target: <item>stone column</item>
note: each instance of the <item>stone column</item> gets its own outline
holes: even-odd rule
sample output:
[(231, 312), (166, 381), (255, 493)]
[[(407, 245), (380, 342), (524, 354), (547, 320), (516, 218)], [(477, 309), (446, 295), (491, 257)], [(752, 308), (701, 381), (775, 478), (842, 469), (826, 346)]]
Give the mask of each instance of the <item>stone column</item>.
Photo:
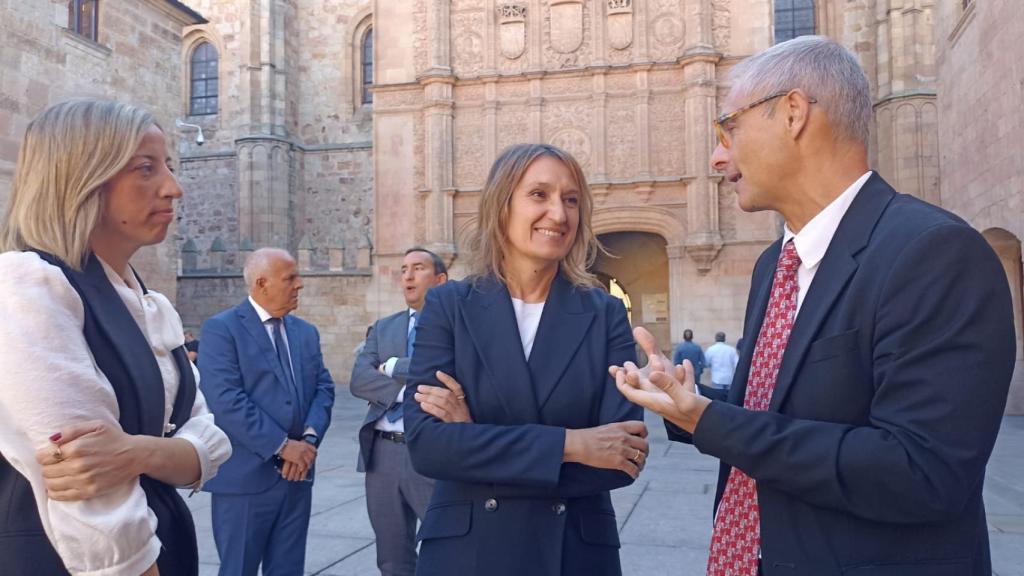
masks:
[(636, 69), (636, 118), (637, 124), (640, 128), (637, 135), (638, 141), (638, 159), (637, 180), (646, 181), (651, 180), (649, 108), (649, 104), (651, 93), (649, 86), (648, 72), (650, 67)]
[(498, 152), (498, 141), (497, 132), (498, 128), (497, 119), (498, 104), (496, 90), (496, 82), (492, 81), (487, 81), (484, 86), (484, 99), (483, 109), (485, 137), (484, 166), (489, 167), (493, 162)]
[[(603, 182), (608, 180), (607, 170), (606, 128), (607, 124), (606, 111), (607, 105), (606, 78), (604, 72), (598, 72), (593, 76), (592, 87), (593, 93), (592, 97), (593, 111), (591, 133), (592, 151), (591, 155), (592, 163), (591, 169), (593, 174), (591, 180), (595, 182)], [(641, 132), (646, 133), (647, 129)]]
[(454, 99), (453, 94), (454, 78), (451, 67), (450, 18), (451, 0), (431, 0), (429, 4), (428, 24), (429, 50), (429, 67), (419, 79), (424, 91), (424, 128), (425, 132), (424, 175), (427, 196), (426, 201), (425, 229), (427, 247), (449, 260), (455, 254), (452, 198), (454, 194), (453, 165), (454, 150), (453, 125)]
[(716, 96), (716, 66), (722, 56), (713, 49), (712, 26), (713, 7), (710, 0), (687, 0), (686, 24), (687, 38), (683, 56), (679, 60), (684, 76), (684, 98), (687, 120), (685, 141), (692, 144), (686, 148), (685, 173), (691, 179), (687, 183), (687, 233), (684, 251), (696, 262), (699, 273), (707, 273), (723, 244), (719, 223), (718, 188), (719, 178), (711, 174), (710, 157), (715, 145), (711, 125), (717, 113)]
[(676, 342), (681, 341), (686, 321), (686, 311), (682, 304), (688, 301), (684, 283), (687, 248), (683, 245), (676, 244), (666, 246), (669, 266), (668, 276), (669, 284), (670, 319), (670, 342)]

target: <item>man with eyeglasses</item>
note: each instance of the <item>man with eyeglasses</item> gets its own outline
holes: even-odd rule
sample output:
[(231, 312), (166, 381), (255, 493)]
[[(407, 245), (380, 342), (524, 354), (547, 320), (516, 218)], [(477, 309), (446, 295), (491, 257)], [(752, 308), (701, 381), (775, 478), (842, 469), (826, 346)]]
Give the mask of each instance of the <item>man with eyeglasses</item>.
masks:
[(711, 576), (808, 575), (990, 576), (991, 566), (982, 490), (985, 469), (1001, 420), (1016, 354), (1010, 295), (1001, 264), (982, 236), (956, 216), (896, 191), (868, 166), (867, 144), (872, 117), (871, 89), (855, 57), (830, 39), (808, 36), (781, 43), (734, 67), (731, 89), (715, 126), (719, 140), (711, 164), (732, 185), (743, 211), (775, 210), (786, 220), (784, 235), (764, 252), (754, 268), (744, 327), (744, 346), (727, 401), (713, 401), (695, 394), (692, 366), (671, 366), (648, 332), (639, 327), (634, 334), (651, 359), (647, 367), (611, 367), (626, 397), (664, 416), (672, 439), (693, 443), (701, 452), (717, 456), (721, 462), (707, 574)]

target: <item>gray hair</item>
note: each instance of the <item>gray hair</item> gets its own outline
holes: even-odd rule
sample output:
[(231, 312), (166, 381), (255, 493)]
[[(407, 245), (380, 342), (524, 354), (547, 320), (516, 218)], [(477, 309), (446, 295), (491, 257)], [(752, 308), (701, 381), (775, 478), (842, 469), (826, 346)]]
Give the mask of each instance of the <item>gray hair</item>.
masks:
[(281, 259), (294, 260), (290, 253), (285, 250), (277, 248), (264, 247), (256, 250), (246, 258), (243, 270), (243, 277), (247, 287), (251, 291), (255, 288), (256, 282), (266, 270), (272, 262)]
[[(869, 83), (856, 57), (840, 44), (821, 36), (801, 36), (766, 49), (735, 66), (730, 73), (733, 94), (742, 94), (754, 99), (799, 88), (815, 99), (827, 116), (839, 138), (860, 142), (867, 147), (873, 115), (873, 105)], [(765, 107), (767, 114), (771, 114), (773, 107)]]

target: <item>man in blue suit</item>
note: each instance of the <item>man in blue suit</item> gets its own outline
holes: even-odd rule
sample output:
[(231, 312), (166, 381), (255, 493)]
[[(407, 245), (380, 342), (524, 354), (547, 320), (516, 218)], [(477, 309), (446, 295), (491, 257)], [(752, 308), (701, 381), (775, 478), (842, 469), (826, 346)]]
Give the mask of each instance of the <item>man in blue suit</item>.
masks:
[(244, 276), (250, 295), (244, 302), (205, 321), (202, 331), (204, 360), (200, 369), (202, 390), (219, 427), (230, 437), (234, 453), (204, 489), (212, 493), (212, 515), (214, 536), (221, 563), (221, 576), (255, 576), (261, 563), (263, 575), (302, 575), (310, 513), (313, 467), (319, 444), (330, 425), (335, 383), (324, 366), (317, 328), (289, 313), (296, 308), (302, 284), (294, 259), (284, 250), (265, 248), (255, 251), (245, 263)]
[[(613, 370), (623, 394), (666, 417), (669, 435), (721, 460), (708, 576), (869, 576), (991, 576), (991, 562), (982, 492), (986, 465), (1000, 425), (1015, 358), (1011, 301), (1004, 270), (983, 237), (955, 215), (894, 190), (868, 166), (867, 144), (873, 104), (869, 85), (855, 57), (833, 41), (810, 35), (779, 44), (733, 68), (731, 91), (716, 122), (720, 142), (712, 157), (713, 168), (734, 184), (740, 207), (746, 211), (775, 210), (786, 220), (784, 235), (761, 255), (753, 271), (743, 336), (745, 343), (726, 402), (695, 395), (691, 367), (669, 370), (665, 358), (656, 358), (644, 369)], [(651, 336), (638, 328), (636, 338), (645, 349), (654, 349)]]

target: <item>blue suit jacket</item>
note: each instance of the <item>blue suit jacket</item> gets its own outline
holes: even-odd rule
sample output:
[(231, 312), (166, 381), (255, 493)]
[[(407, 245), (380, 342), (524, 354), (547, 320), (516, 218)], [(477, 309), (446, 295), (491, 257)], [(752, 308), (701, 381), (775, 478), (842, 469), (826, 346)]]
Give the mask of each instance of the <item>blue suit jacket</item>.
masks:
[(609, 490), (629, 485), (633, 480), (623, 472), (562, 463), (565, 428), (586, 428), (617, 421), (642, 420), (642, 410), (623, 399), (607, 372), (607, 366), (635, 360), (635, 348), (623, 303), (598, 289), (579, 290), (559, 275), (553, 284), (542, 314), (529, 362), (525, 358), (508, 289), (492, 278), (481, 279), (476, 286), (454, 280), (430, 290), (419, 324), (408, 380), (410, 391), (418, 384), (438, 385), (433, 373), (438, 369), (455, 377), (463, 386), (474, 423), (447, 424), (423, 412), (417, 402), (406, 403), (405, 424), (412, 463), (419, 473), (438, 480), (419, 535), (422, 542), (417, 570), (418, 575), (589, 575), (619, 574), (618, 535)]
[[(204, 490), (228, 494), (251, 494), (265, 491), (278, 481), (283, 481), (273, 462), (274, 454), (286, 439), (293, 420), (292, 395), (276, 355), (274, 346), (255, 310), (247, 299), (237, 306), (213, 316), (204, 323), (202, 330), (203, 345), (200, 366), (200, 387), (217, 424), (229, 436), (234, 452), (221, 467), (217, 476), (205, 484)], [(300, 391), (300, 413), (305, 415), (301, 430), (312, 426), (321, 440), (329, 427), (334, 399), (334, 383), (323, 363), (318, 332), (314, 326), (289, 314), (284, 321), (295, 379)]]
[(1010, 294), (1001, 264), (982, 236), (954, 215), (895, 191), (874, 173), (850, 206), (820, 264), (794, 324), (768, 411), (752, 412), (741, 409), (756, 341), (765, 315), (781, 241), (767, 249), (755, 266), (746, 315), (743, 350), (727, 402), (711, 402), (691, 438), (698, 449), (721, 459), (716, 507), (732, 465), (756, 479), (761, 516), (763, 573), (767, 576), (814, 574), (824, 576), (990, 576), (991, 570), (982, 490), (985, 467), (999, 429), (1015, 357)]

